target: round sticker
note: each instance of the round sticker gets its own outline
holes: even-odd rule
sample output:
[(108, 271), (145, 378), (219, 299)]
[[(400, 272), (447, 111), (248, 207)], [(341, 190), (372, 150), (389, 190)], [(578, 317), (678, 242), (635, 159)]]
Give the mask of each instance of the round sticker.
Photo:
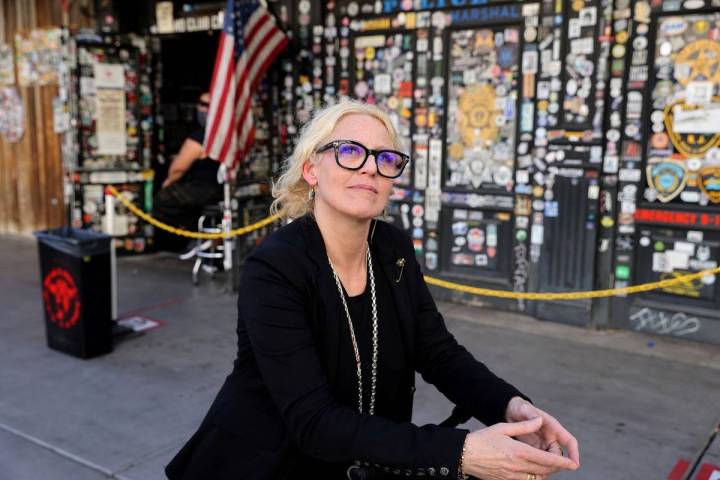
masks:
[(527, 27), (524, 32), (524, 38), (526, 42), (531, 43), (529, 42), (534, 42), (537, 38), (537, 30), (533, 27)]
[(664, 42), (660, 45), (659, 52), (661, 56), (667, 56), (671, 55), (672, 51), (672, 46), (670, 42)]
[(647, 48), (648, 41), (646, 36), (637, 36), (633, 41), (633, 48), (637, 50), (643, 50)]
[(688, 170), (691, 171), (697, 171), (701, 168), (702, 164), (702, 160), (698, 158), (692, 158), (687, 160), (686, 165)]
[(646, 247), (650, 245), (651, 241), (649, 237), (645, 236), (644, 236), (642, 237), (641, 237), (639, 242), (641, 246)]
[(355, 89), (355, 93), (357, 97), (361, 98), (365, 98), (369, 92), (369, 88), (367, 83), (363, 81), (361, 81), (356, 84)]
[(612, 217), (607, 216), (603, 216), (601, 220), (601, 225), (605, 228), (610, 228), (614, 225), (614, 221)]
[(432, 25), (437, 28), (439, 29), (443, 29), (445, 27), (446, 23), (446, 17), (444, 13), (440, 11), (436, 11), (432, 16), (431, 21)]

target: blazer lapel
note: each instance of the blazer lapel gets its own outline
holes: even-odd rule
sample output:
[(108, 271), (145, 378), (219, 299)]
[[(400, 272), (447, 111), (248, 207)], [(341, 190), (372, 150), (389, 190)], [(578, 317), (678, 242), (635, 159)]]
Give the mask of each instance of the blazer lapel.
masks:
[(400, 246), (394, 243), (387, 230), (390, 227), (381, 222), (376, 229), (373, 245), (373, 250), (377, 255), (388, 284), (390, 285), (406, 354), (409, 360), (413, 359), (414, 335), (412, 305), (409, 296), (409, 291), (407, 283), (411, 274), (410, 258), (403, 254)]
[(330, 268), (324, 243), (319, 228), (312, 217), (306, 216), (295, 220), (302, 223), (308, 254), (317, 266), (316, 277), (320, 303), (318, 312), (317, 325), (320, 330), (319, 338), (322, 339), (329, 383), (334, 384), (336, 379), (339, 360), (339, 341), (341, 314), (339, 294)]

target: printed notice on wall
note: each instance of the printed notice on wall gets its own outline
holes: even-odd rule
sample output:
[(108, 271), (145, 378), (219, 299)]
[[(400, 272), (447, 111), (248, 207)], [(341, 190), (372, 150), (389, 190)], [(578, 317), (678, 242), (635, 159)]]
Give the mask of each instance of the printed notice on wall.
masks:
[(94, 66), (94, 78), (95, 88), (124, 88), (125, 82), (124, 66), (121, 64), (95, 63)]
[(98, 89), (96, 95), (96, 110), (97, 155), (125, 155), (127, 150), (126, 128), (125, 121), (125, 94), (124, 90), (118, 89)]

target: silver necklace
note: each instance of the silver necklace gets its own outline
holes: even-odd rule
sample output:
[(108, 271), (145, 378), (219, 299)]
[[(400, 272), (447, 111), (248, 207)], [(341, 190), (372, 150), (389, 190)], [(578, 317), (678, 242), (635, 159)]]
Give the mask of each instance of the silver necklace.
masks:
[[(377, 371), (378, 345), (378, 322), (375, 281), (369, 244), (367, 244), (367, 265), (370, 283), (372, 312), (372, 366), (371, 389), (369, 411), (370, 415), (374, 415)], [(362, 368), (360, 354), (349, 310), (340, 280), (328, 255), (328, 260), (341, 298), (347, 319), (356, 363), (358, 383), (358, 409), (360, 414), (363, 414), (362, 375)]]

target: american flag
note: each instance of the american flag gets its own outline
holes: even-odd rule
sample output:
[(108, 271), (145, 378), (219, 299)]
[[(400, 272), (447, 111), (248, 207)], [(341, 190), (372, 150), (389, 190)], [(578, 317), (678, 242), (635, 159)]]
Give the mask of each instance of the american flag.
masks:
[(288, 38), (278, 26), (263, 0), (228, 0), (225, 11), (224, 26), (220, 39), (210, 89), (210, 103), (204, 141), (204, 148), (208, 157), (212, 158), (226, 165), (229, 172), (233, 172), (237, 164), (249, 151), (254, 140), (255, 130), (251, 108), (253, 92), (268, 67), (288, 43)]

